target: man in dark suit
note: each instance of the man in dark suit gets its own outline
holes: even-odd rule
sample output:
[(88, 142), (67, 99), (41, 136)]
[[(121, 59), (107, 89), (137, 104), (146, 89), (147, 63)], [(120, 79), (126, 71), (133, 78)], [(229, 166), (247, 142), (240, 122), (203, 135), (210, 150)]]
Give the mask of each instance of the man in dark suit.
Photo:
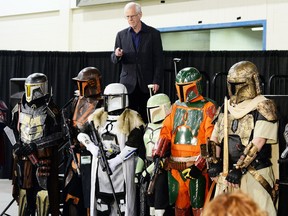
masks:
[(127, 28), (117, 33), (115, 44), (115, 50), (111, 55), (111, 59), (114, 64), (122, 62), (122, 68), (120, 76), (120, 82), (126, 86), (129, 97), (129, 107), (139, 112), (145, 122), (147, 123), (146, 104), (149, 97), (149, 92), (148, 85), (153, 84), (152, 92), (156, 93), (159, 89), (160, 85), (163, 80), (163, 50), (161, 37), (159, 31), (152, 27), (147, 25), (141, 21), (142, 13), (141, 7), (138, 3), (130, 2), (124, 8), (124, 15), (128, 22), (130, 27)]

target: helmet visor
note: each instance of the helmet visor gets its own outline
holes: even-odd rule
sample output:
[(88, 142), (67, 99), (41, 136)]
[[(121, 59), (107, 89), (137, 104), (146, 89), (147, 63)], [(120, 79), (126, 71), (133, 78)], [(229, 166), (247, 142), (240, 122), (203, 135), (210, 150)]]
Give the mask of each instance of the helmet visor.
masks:
[(31, 84), (27, 83), (26, 85), (25, 83), (25, 92), (26, 100), (27, 102), (31, 102), (31, 101), (41, 97), (45, 96), (45, 85), (44, 83), (38, 84)]
[(197, 80), (189, 83), (181, 84), (176, 83), (176, 88), (177, 94), (179, 98), (180, 102), (185, 102), (190, 101), (197, 97), (199, 94), (197, 86)]
[(109, 112), (112, 111), (119, 110), (124, 108), (127, 107), (128, 101), (126, 101), (127, 94), (117, 94), (113, 95), (104, 95), (104, 107), (105, 111)]
[(160, 121), (164, 119), (166, 115), (166, 114), (165, 110), (164, 105), (160, 105), (162, 106), (148, 107), (147, 108), (147, 113), (148, 121), (151, 123), (155, 123)]
[(79, 91), (80, 96), (84, 96), (85, 90), (85, 89), (88, 85), (88, 82), (84, 81), (77, 81), (77, 87)]

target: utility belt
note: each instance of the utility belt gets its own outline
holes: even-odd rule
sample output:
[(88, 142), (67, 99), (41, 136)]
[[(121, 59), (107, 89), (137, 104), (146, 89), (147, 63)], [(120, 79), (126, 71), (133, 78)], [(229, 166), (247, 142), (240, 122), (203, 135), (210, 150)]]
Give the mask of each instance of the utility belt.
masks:
[(271, 186), (267, 180), (260, 174), (257, 171), (254, 167), (250, 166), (247, 169), (250, 174), (254, 177), (256, 181), (258, 181), (267, 192), (268, 193), (269, 193), (274, 204), (276, 206), (277, 201), (278, 197), (279, 189), (279, 185), (276, 181), (276, 185), (275, 183), (272, 188)]
[(250, 165), (256, 170), (258, 170), (268, 167), (272, 165), (271, 161), (267, 158), (268, 159), (261, 158), (263, 159), (258, 159), (256, 158)]
[(195, 159), (185, 161), (181, 161), (175, 160), (176, 159), (170, 157), (166, 161), (165, 159), (164, 165), (164, 169), (167, 170), (175, 169), (181, 171), (182, 171), (190, 167), (195, 164)]

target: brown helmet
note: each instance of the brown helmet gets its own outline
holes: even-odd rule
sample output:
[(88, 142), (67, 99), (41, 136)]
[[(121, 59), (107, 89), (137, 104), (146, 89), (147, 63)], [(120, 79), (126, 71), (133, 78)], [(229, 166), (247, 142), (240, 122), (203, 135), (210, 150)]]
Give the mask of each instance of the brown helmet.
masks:
[(228, 92), (232, 103), (237, 104), (243, 101), (248, 99), (252, 99), (261, 94), (261, 91), (259, 73), (257, 68), (252, 62), (246, 61), (242, 61), (233, 65), (228, 72), (227, 81)]
[(99, 95), (101, 92), (101, 74), (99, 70), (97, 68), (93, 67), (87, 67), (83, 69), (78, 73), (77, 77), (74, 77), (73, 80), (76, 80), (79, 93), (80, 96), (84, 96), (87, 97), (95, 95)]

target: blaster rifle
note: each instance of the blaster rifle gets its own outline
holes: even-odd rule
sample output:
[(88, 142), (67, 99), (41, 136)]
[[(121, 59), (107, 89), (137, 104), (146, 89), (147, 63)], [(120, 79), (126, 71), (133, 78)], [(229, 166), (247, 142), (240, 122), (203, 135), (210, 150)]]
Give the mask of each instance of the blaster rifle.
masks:
[(76, 170), (79, 177), (81, 175), (80, 170), (78, 163), (78, 161), (75, 155), (75, 153), (73, 149), (73, 145), (71, 139), (72, 141), (70, 130), (67, 119), (65, 117), (64, 113), (64, 109), (62, 109), (61, 113), (65, 129), (66, 129), (67, 133), (68, 134), (64, 135), (68, 137), (69, 147), (69, 151), (76, 166)]
[(154, 169), (152, 174), (150, 180), (147, 191), (147, 194), (150, 195), (154, 193), (155, 183), (158, 176), (160, 172), (161, 164), (161, 158), (159, 157), (158, 156), (155, 160), (154, 165)]
[(95, 144), (95, 145), (99, 147), (101, 157), (98, 159), (100, 159), (100, 163), (103, 171), (107, 172), (108, 176), (112, 175), (112, 172), (109, 166), (108, 161), (106, 157), (105, 151), (102, 142), (100, 140), (98, 133), (95, 129), (93, 121), (91, 121), (90, 124), (91, 132), (93, 141)]
[(108, 179), (111, 186), (113, 197), (116, 203), (118, 214), (121, 215), (121, 211), (119, 206), (117, 200), (114, 187), (110, 176), (111, 175), (113, 174), (109, 166), (108, 161), (106, 157), (105, 151), (102, 143), (100, 140), (99, 135), (95, 128), (93, 121), (92, 120), (89, 124), (91, 131), (93, 141), (96, 146), (98, 146), (98, 147), (100, 151), (100, 158), (99, 158), (101, 166), (102, 166), (102, 170), (106, 172), (107, 174)]

